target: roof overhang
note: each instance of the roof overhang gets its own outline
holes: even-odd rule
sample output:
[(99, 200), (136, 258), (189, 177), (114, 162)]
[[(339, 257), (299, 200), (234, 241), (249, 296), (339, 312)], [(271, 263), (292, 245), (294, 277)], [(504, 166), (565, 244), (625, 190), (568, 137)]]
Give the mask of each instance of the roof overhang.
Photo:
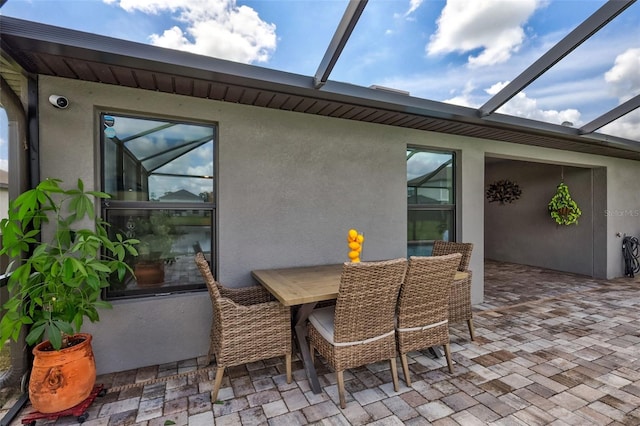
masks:
[(483, 117), (478, 110), (386, 91), (327, 80), (318, 90), (315, 78), (178, 51), (6, 17), (0, 15), (0, 44), (4, 61), (0, 62), (2, 74), (14, 72), (5, 65), (9, 60), (28, 74), (53, 76), (130, 87), (255, 106), (415, 129), (623, 158), (640, 160), (640, 142), (596, 133), (582, 134), (579, 129), (494, 113)]

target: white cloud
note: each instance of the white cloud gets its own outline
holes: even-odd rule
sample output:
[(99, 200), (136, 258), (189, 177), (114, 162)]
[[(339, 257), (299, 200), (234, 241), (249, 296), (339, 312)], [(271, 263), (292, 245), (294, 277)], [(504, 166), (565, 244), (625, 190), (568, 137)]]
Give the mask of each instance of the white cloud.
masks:
[(246, 6), (238, 6), (234, 0), (102, 0), (109, 4), (115, 3), (128, 12), (138, 11), (147, 14), (157, 14), (166, 13), (177, 14), (177, 20), (183, 24), (168, 28), (161, 34), (152, 34), (149, 38), (153, 45), (246, 63), (266, 62), (276, 49), (276, 28), (274, 24), (263, 21), (255, 10)]
[[(604, 77), (609, 89), (614, 95), (618, 97), (620, 104), (640, 94), (640, 58), (640, 48), (630, 48), (616, 57), (613, 67), (605, 73)], [(634, 140), (640, 141), (640, 110), (635, 110), (596, 131)]]
[[(524, 91), (519, 93), (495, 112), (540, 121), (557, 124), (561, 124), (566, 121), (571, 122), (575, 128), (581, 124), (581, 113), (576, 109), (565, 109), (560, 111), (551, 109), (546, 110), (539, 107), (536, 100), (528, 97)], [(481, 106), (474, 98), (471, 94), (473, 91), (473, 87), (469, 83), (460, 95), (444, 101), (444, 102), (467, 107), (477, 108)], [(499, 82), (484, 91), (492, 96), (499, 92), (509, 82)]]
[(411, 14), (420, 7), (420, 6), (423, 2), (423, 0), (409, 0), (410, 5), (409, 10), (405, 13), (405, 17), (409, 16)]
[(428, 55), (444, 54), (454, 52), (466, 52), (481, 49), (480, 54), (468, 56), (468, 66), (473, 67), (489, 66), (507, 61), (513, 53), (518, 51), (524, 40), (525, 36), (522, 26), (534, 12), (538, 8), (542, 6), (542, 0), (479, 0), (475, 1), (463, 0), (448, 0), (438, 20), (438, 27), (426, 48)]
[(616, 57), (613, 67), (605, 73), (605, 80), (614, 94), (620, 99), (621, 103), (639, 94), (640, 92), (640, 48), (631, 48)]
[(640, 142), (640, 110), (636, 110), (631, 112), (609, 124), (596, 131), (598, 132), (608, 134)]

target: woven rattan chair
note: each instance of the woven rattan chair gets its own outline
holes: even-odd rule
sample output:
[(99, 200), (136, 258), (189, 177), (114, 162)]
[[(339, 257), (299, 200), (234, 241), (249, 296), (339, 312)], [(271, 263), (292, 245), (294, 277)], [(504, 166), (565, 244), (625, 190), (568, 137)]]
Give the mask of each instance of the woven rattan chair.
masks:
[(449, 309), (449, 323), (451, 324), (466, 321), (469, 329), (471, 340), (475, 340), (475, 333), (473, 323), (473, 317), (471, 301), (471, 289), (472, 273), (469, 269), (469, 265), (473, 247), (473, 243), (467, 243), (449, 242), (438, 240), (434, 242), (432, 256), (441, 256), (459, 252), (462, 256), (458, 270), (468, 273), (468, 277), (460, 280), (455, 280), (451, 288), (451, 292)]
[(196, 263), (207, 285), (213, 306), (213, 318), (210, 339), (210, 346), (207, 360), (210, 361), (211, 355), (215, 355), (217, 367), (214, 385), (210, 399), (215, 402), (221, 385), (225, 368), (285, 355), (287, 383), (291, 383), (291, 318), (290, 309), (276, 301), (272, 301), (268, 292), (258, 286), (234, 289), (224, 287), (215, 281), (204, 255), (200, 252), (195, 255)]
[(400, 290), (397, 308), (397, 322), (396, 335), (403, 372), (407, 385), (411, 386), (408, 364), (406, 355), (408, 352), (443, 345), (449, 370), (453, 372), (449, 342), (449, 329), (448, 325), (450, 289), (453, 282), (455, 273), (461, 258), (460, 253), (450, 255), (425, 257), (410, 257), (405, 280)]
[(309, 337), (312, 361), (316, 350), (324, 357), (337, 373), (340, 407), (346, 408), (343, 370), (385, 360), (390, 360), (392, 377), (395, 391), (399, 389), (396, 362), (396, 348), (394, 328), (394, 319), (398, 293), (406, 271), (406, 259), (396, 259), (378, 262), (344, 263), (336, 305), (314, 310), (309, 317)]

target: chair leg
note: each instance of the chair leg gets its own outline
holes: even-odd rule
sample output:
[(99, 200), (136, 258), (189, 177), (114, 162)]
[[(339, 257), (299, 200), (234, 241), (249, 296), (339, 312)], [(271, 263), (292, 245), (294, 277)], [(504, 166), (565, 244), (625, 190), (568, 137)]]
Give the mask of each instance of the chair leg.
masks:
[(291, 383), (292, 379), (292, 357), (291, 353), (287, 353), (285, 356), (286, 371), (287, 379), (287, 384)]
[(337, 377), (338, 389), (340, 405), (341, 409), (346, 409), (344, 380), (343, 371), (337, 371)]
[(397, 392), (399, 391), (399, 384), (397, 366), (395, 357), (394, 357), (390, 359), (391, 370), (392, 374), (392, 378), (394, 386), (394, 391)]
[(408, 387), (411, 387), (411, 381), (409, 373), (408, 362), (406, 354), (400, 354), (401, 363), (405, 380), (406, 383)]
[(212, 360), (215, 355), (213, 344), (211, 344), (206, 357), (206, 365), (209, 365), (212, 361)]
[(315, 362), (315, 349), (313, 345), (311, 343), (309, 346), (310, 356), (310, 358), (313, 365)]
[(220, 389), (224, 373), (225, 367), (218, 367), (216, 370), (216, 374), (214, 383), (214, 387), (211, 393), (211, 403), (215, 403), (217, 399), (218, 393)]
[(471, 318), (468, 320), (467, 321), (469, 330), (472, 342), (473, 341), (475, 340), (475, 333), (473, 323), (473, 319)]
[(444, 346), (445, 355), (448, 366), (449, 372), (452, 373), (453, 373), (453, 367), (451, 357), (450, 345), (448, 343), (442, 346)]

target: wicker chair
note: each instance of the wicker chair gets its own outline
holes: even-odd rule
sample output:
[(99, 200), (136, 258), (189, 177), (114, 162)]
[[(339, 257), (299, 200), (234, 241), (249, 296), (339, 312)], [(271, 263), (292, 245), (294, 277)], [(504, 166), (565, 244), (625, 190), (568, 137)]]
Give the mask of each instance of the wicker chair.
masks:
[(450, 289), (454, 279), (455, 273), (461, 258), (461, 253), (442, 256), (418, 257), (412, 256), (409, 260), (406, 278), (400, 290), (397, 308), (397, 322), (396, 335), (403, 372), (407, 385), (411, 386), (408, 364), (406, 356), (407, 352), (443, 345), (449, 370), (453, 372), (449, 342), (449, 329), (448, 325)]
[(314, 310), (309, 317), (308, 334), (312, 361), (316, 350), (324, 357), (337, 373), (340, 407), (346, 408), (343, 370), (385, 360), (390, 360), (392, 377), (395, 391), (399, 390), (396, 362), (396, 348), (394, 326), (395, 309), (399, 290), (406, 271), (406, 258), (375, 262), (344, 263), (336, 305)]
[(459, 252), (462, 256), (458, 270), (463, 271), (468, 273), (468, 277), (461, 280), (455, 280), (451, 288), (449, 319), (450, 324), (466, 321), (470, 332), (471, 340), (475, 340), (475, 333), (473, 323), (473, 317), (471, 301), (471, 289), (472, 273), (469, 269), (469, 265), (473, 247), (472, 243), (447, 242), (438, 240), (434, 242), (432, 256), (441, 256)]
[(213, 317), (207, 361), (211, 360), (211, 355), (215, 355), (217, 367), (214, 385), (210, 399), (215, 403), (221, 385), (225, 368), (285, 355), (287, 383), (291, 383), (291, 318), (290, 309), (275, 301), (271, 301), (270, 293), (258, 286), (233, 289), (224, 287), (215, 281), (203, 253), (199, 252), (195, 257), (196, 263), (207, 285), (213, 307)]

